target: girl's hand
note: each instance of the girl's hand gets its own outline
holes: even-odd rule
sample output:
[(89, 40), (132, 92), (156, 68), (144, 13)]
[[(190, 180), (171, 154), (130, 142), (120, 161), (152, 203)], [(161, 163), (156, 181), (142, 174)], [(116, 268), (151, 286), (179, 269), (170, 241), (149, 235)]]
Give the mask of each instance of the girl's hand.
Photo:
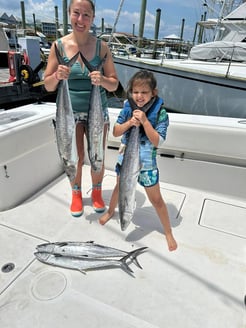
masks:
[(146, 114), (141, 110), (137, 110), (139, 109), (133, 111), (133, 117), (140, 123), (138, 124), (142, 124), (143, 125), (147, 120)]
[(136, 119), (133, 115), (129, 121), (130, 121), (130, 126), (140, 126), (140, 122), (137, 118)]

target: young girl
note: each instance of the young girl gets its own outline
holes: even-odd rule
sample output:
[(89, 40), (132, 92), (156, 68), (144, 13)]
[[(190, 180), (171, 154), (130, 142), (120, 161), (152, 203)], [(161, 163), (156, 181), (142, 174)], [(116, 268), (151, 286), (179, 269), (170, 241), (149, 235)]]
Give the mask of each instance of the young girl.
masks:
[[(156, 160), (156, 149), (162, 144), (166, 137), (167, 128), (169, 124), (168, 115), (163, 106), (163, 100), (157, 96), (157, 83), (153, 74), (146, 70), (136, 72), (130, 80), (128, 86), (128, 92), (138, 109), (132, 110), (128, 100), (125, 104), (119, 115), (112, 134), (116, 137), (122, 136), (119, 157), (116, 166), (117, 182), (112, 194), (108, 210), (104, 215), (102, 215), (99, 221), (103, 226), (113, 215), (118, 202), (119, 186), (119, 179), (120, 169), (124, 154), (124, 149), (127, 143), (127, 131), (133, 126), (141, 126), (140, 147), (140, 169), (138, 181), (145, 189), (147, 196), (154, 207), (162, 223), (168, 247), (170, 251), (176, 250), (177, 244), (173, 236), (170, 224), (167, 208), (160, 191), (159, 178), (159, 173)], [(140, 109), (150, 102), (153, 103), (146, 113)]]

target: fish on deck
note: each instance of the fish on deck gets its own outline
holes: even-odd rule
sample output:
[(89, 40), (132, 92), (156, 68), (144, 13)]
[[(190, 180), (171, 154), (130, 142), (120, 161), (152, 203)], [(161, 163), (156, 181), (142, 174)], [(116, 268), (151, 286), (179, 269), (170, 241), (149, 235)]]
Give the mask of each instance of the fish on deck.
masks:
[[(52, 254), (74, 257), (99, 258), (124, 257), (130, 253), (119, 249), (111, 247), (98, 244), (93, 241), (82, 242), (72, 241), (65, 241), (61, 242), (47, 243), (41, 244), (36, 247), (37, 252), (44, 252)], [(137, 259), (138, 258), (134, 258), (133, 261), (138, 267), (142, 268)], [(147, 249), (147, 247), (138, 248), (138, 252), (141, 252)]]
[[(97, 250), (93, 255), (89, 254), (78, 254), (78, 252), (70, 253), (70, 254), (63, 252), (59, 253), (59, 249), (57, 251), (58, 253), (51, 253), (42, 250), (49, 249), (44, 245), (37, 246), (37, 250), (34, 254), (38, 260), (46, 264), (71, 269), (78, 270), (83, 273), (90, 270), (103, 269), (116, 267), (120, 267), (128, 273), (132, 275), (133, 271), (128, 265), (127, 260), (131, 262), (135, 262), (142, 269), (137, 260), (137, 256), (144, 251), (148, 247), (142, 247), (132, 251), (128, 252), (123, 252), (124, 256), (120, 255), (119, 250), (115, 249), (115, 250), (109, 248), (113, 255), (109, 257), (109, 254), (105, 252), (107, 248), (106, 246), (103, 246), (104, 252), (105, 255), (99, 251), (100, 246), (96, 246)], [(122, 256), (119, 260), (116, 258)]]

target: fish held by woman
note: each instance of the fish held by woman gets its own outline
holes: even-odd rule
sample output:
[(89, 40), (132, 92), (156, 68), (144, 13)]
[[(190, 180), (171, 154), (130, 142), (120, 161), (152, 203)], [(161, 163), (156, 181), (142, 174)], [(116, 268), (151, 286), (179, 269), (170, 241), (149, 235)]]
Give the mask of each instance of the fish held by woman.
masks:
[[(90, 106), (88, 111), (88, 115), (87, 119), (88, 123), (87, 139), (88, 145), (88, 154), (91, 165), (94, 171), (100, 172), (104, 161), (103, 139), (104, 131), (104, 117), (103, 113), (101, 97), (100, 92), (100, 86), (96, 85), (92, 85), (91, 93), (90, 98)], [(100, 64), (95, 67), (90, 64), (80, 51), (80, 55), (85, 65), (88, 69), (91, 72), (95, 70), (100, 70), (106, 58), (106, 56), (101, 60)]]
[[(70, 181), (74, 181), (76, 174), (77, 157), (76, 144), (76, 140), (75, 133), (76, 129), (70, 96), (68, 86), (67, 80), (60, 80), (58, 87), (58, 91), (56, 103), (57, 104), (56, 117), (56, 134), (58, 151), (63, 163), (65, 171)], [(59, 64), (64, 65), (71, 67), (75, 63), (79, 56), (79, 52), (75, 55), (67, 62), (64, 60), (55, 43), (55, 50), (57, 58)]]

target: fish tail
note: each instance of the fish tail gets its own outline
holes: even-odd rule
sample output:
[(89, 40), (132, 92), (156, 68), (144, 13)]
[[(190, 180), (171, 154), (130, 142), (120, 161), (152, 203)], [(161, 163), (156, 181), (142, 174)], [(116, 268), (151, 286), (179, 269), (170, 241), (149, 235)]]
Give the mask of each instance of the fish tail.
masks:
[(63, 58), (60, 53), (56, 44), (57, 43), (54, 44), (56, 56), (59, 64), (65, 65), (63, 64), (65, 63)]
[(126, 272), (132, 274), (133, 272), (133, 271), (126, 262), (129, 257), (127, 254), (126, 256), (125, 256), (122, 258), (120, 260), (121, 265)]
[(124, 269), (128, 272), (133, 273), (133, 272), (129, 266), (126, 262), (129, 259), (131, 259), (133, 263), (137, 265), (138, 267), (142, 269), (142, 268), (137, 259), (137, 256), (144, 251), (148, 247), (142, 247), (140, 248), (130, 252), (126, 255), (120, 260)]
[(128, 253), (129, 254), (131, 258), (133, 263), (137, 266), (142, 269), (142, 267), (138, 261), (137, 256), (142, 253), (142, 252), (148, 248), (149, 247), (143, 247), (139, 248), (133, 251)]
[(92, 72), (92, 71), (101, 69), (102, 66), (105, 60), (106, 60), (107, 54), (105, 54), (104, 58), (103, 58), (98, 66), (92, 66), (83, 55), (81, 51), (80, 54), (82, 60), (89, 71)]
[(68, 63), (66, 62), (65, 61), (61, 54), (60, 53), (57, 47), (56, 42), (55, 45), (55, 51), (57, 59), (59, 63), (59, 64), (64, 65), (71, 67), (76, 61), (79, 55), (79, 52), (74, 55), (69, 61)]

